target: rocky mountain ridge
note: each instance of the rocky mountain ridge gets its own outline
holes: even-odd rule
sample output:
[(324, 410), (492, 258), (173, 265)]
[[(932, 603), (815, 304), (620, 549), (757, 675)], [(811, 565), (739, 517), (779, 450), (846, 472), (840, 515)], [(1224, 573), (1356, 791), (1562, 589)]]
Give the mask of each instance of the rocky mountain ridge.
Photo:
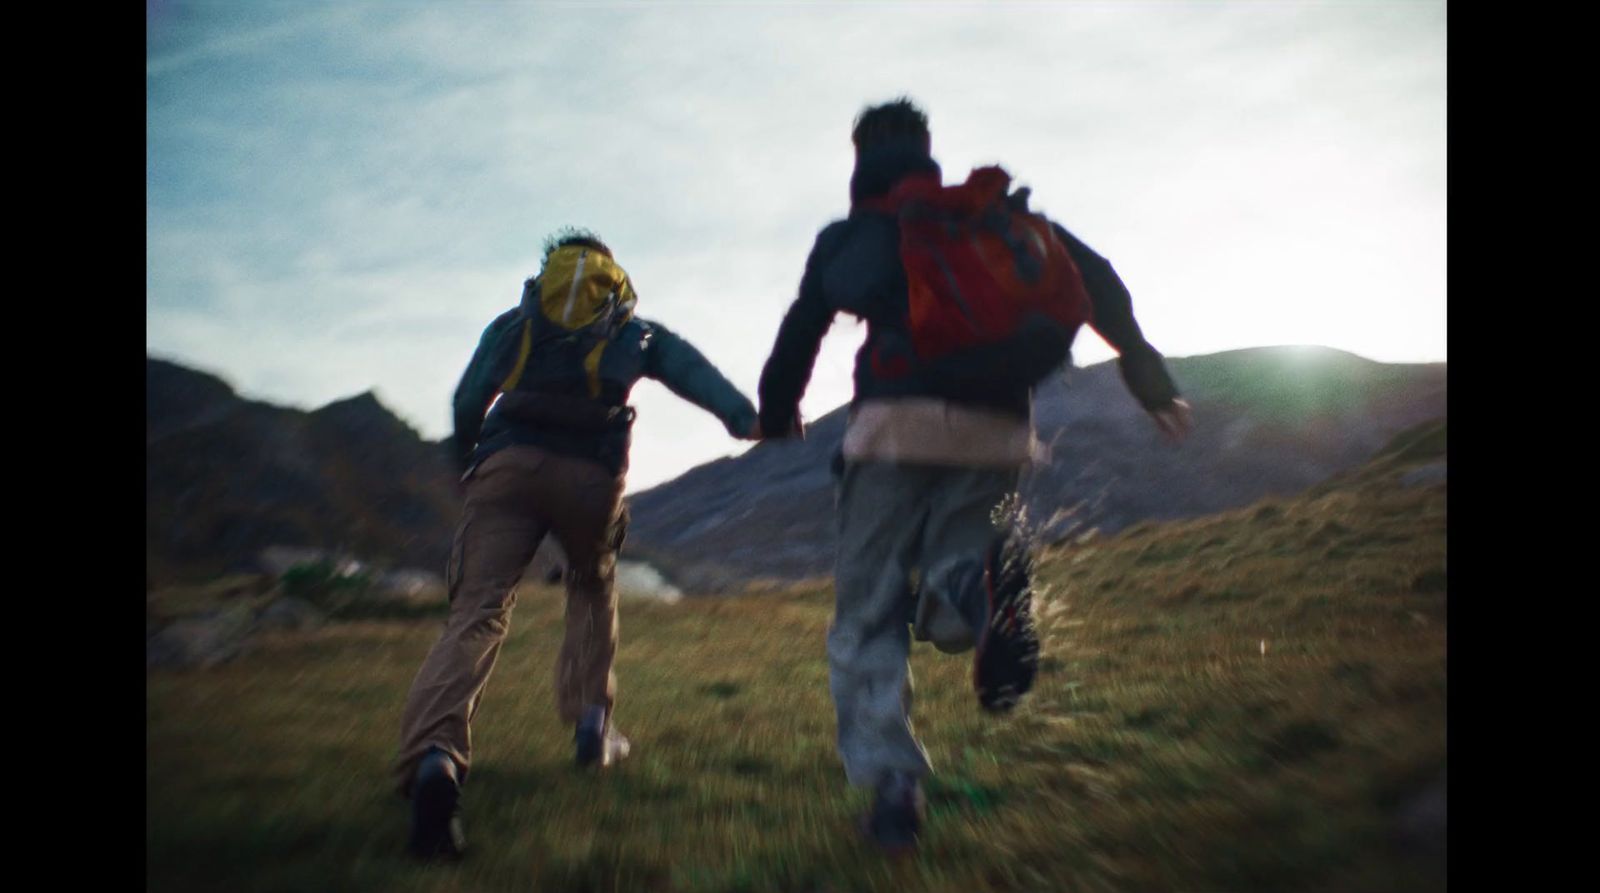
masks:
[[(1399, 430), (1446, 415), (1446, 365), (1379, 363), (1327, 348), (1257, 348), (1168, 360), (1174, 377), (1195, 409), (1196, 431), (1179, 449), (1163, 443), (1121, 382), (1114, 362), (1073, 369), (1039, 387), (1034, 423), (1052, 458), (1025, 475), (1024, 490), (1031, 518), (1048, 542), (1097, 531), (1107, 535), (1141, 521), (1194, 517), (1305, 489), (1368, 459)], [(459, 506), (453, 471), (444, 445), (424, 439), (368, 392), (308, 412), (241, 398), (222, 379), (164, 360), (147, 357), (147, 564), (151, 580), (194, 579), (253, 568), (263, 550), (276, 545), (331, 550), (392, 567), (443, 568)], [(841, 407), (810, 424), (805, 440), (762, 442), (741, 455), (709, 462), (629, 499), (632, 516), (625, 556), (648, 562), (688, 594), (731, 592), (757, 581), (789, 581), (828, 575), (833, 553), (833, 485), (830, 466), (844, 431), (848, 408)]]

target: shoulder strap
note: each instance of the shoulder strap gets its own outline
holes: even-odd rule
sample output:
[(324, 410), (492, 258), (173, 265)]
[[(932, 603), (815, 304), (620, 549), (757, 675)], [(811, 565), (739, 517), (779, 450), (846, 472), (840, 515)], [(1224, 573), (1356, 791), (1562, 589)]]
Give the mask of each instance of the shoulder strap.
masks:
[(512, 370), (500, 386), (501, 392), (508, 392), (515, 389), (521, 378), (532, 350), (532, 321), (524, 312), (521, 328), (518, 352)]
[(499, 386), (502, 393), (514, 391), (521, 381), (534, 349), (540, 345), (558, 341), (566, 341), (576, 346), (591, 396), (600, 394), (599, 361), (606, 347), (626, 322), (613, 313), (602, 319), (573, 331), (566, 331), (546, 322), (540, 307), (540, 282), (536, 277), (525, 281), (522, 300), (519, 306), (520, 334), (517, 351), (509, 373)]

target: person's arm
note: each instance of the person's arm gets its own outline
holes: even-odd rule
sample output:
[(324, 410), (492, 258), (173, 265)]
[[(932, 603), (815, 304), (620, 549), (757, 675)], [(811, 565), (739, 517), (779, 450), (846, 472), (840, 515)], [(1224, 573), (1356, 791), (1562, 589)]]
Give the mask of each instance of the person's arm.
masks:
[(648, 323), (644, 359), (644, 371), (647, 376), (661, 382), (678, 396), (715, 415), (724, 425), (731, 436), (744, 439), (754, 439), (757, 434), (757, 413), (753, 404), (706, 358), (689, 342), (657, 323)]
[(486, 411), (498, 392), (505, 370), (501, 369), (507, 339), (520, 338), (519, 312), (513, 309), (496, 318), (485, 330), (475, 351), (455, 390), (452, 403), (453, 417), (452, 452), (459, 471), (465, 471), (478, 440)]
[(1179, 393), (1166, 368), (1161, 354), (1146, 340), (1134, 315), (1129, 291), (1109, 262), (1056, 223), (1055, 229), (1079, 269), (1093, 306), (1092, 328), (1118, 352), (1120, 369), (1128, 389), (1147, 411), (1167, 405), (1178, 397)]
[(835, 223), (824, 229), (818, 236), (808, 257), (797, 297), (785, 315), (759, 382), (761, 431), (768, 437), (782, 437), (799, 426), (799, 404), (808, 384), (821, 343), (833, 321), (834, 311), (827, 301), (822, 284), (822, 271), (842, 237), (844, 223)]
[(1062, 240), (1079, 269), (1093, 306), (1092, 328), (1118, 352), (1119, 369), (1129, 391), (1154, 420), (1163, 435), (1175, 442), (1182, 440), (1192, 427), (1191, 408), (1181, 397), (1160, 353), (1146, 340), (1134, 315), (1129, 292), (1110, 262), (1056, 223), (1055, 231)]

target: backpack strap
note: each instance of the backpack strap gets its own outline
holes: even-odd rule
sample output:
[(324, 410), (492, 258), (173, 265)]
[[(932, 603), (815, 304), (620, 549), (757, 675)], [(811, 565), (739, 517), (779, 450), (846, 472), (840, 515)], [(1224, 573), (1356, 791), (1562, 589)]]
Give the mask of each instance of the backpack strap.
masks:
[(630, 316), (634, 297), (630, 288), (624, 301), (613, 299), (606, 315), (590, 324), (572, 331), (563, 330), (547, 321), (541, 309), (541, 281), (537, 277), (526, 280), (519, 308), (522, 321), (519, 346), (511, 369), (499, 387), (502, 393), (512, 392), (521, 381), (533, 349), (550, 342), (565, 340), (577, 345), (591, 397), (599, 397), (602, 388), (599, 376), (599, 363), (605, 349)]
[(500, 386), (500, 392), (505, 393), (514, 390), (520, 381), (528, 359), (532, 351), (532, 320), (524, 315), (521, 330), (519, 349), (512, 370)]
[(599, 398), (601, 391), (601, 384), (599, 376), (599, 363), (604, 350), (611, 342), (612, 333), (597, 334), (593, 340), (593, 346), (585, 355), (583, 366), (586, 376), (589, 393), (592, 398)]

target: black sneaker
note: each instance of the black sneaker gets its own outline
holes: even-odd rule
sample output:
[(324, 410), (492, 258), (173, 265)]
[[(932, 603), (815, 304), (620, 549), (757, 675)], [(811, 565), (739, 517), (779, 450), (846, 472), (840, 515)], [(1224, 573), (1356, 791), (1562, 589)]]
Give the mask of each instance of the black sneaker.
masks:
[(627, 757), (631, 749), (631, 743), (611, 725), (605, 707), (589, 707), (578, 724), (575, 735), (576, 765), (580, 768), (596, 767), (605, 768)]
[(883, 781), (878, 784), (872, 809), (861, 819), (861, 832), (887, 855), (896, 856), (908, 854), (917, 847), (925, 801), (918, 778), (908, 773), (892, 771), (886, 774)]
[(424, 756), (418, 766), (411, 794), (412, 806), (411, 830), (407, 849), (416, 858), (430, 860), (438, 858), (460, 859), (465, 847), (465, 837), (459, 812), (460, 784), (458, 771), (452, 758), (442, 751), (434, 750)]
[(1032, 591), (1033, 559), (1025, 544), (1015, 536), (1002, 536), (992, 543), (985, 557), (983, 578), (987, 597), (987, 618), (977, 643), (974, 664), (974, 684), (982, 708), (993, 713), (1003, 713), (1012, 709), (1031, 688), (1036, 675), (1039, 656), (1039, 641), (1032, 615)]

